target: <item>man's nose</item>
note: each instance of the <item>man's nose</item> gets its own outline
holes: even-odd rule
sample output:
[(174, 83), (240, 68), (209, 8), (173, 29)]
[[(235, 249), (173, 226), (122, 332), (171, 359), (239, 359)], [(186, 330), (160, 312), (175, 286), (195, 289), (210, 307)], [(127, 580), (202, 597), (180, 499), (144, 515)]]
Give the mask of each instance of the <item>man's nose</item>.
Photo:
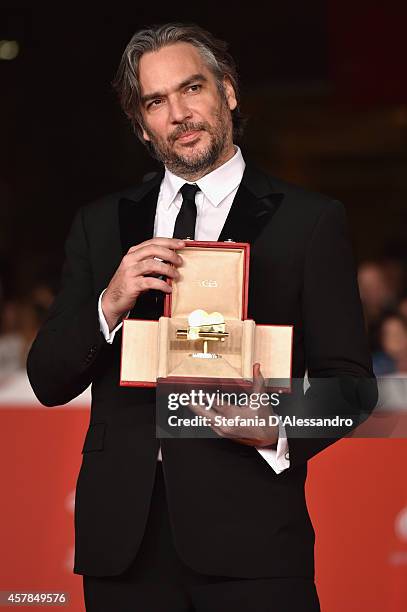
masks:
[(191, 119), (192, 113), (186, 102), (180, 97), (177, 97), (169, 101), (170, 119), (171, 123), (182, 123), (187, 119)]

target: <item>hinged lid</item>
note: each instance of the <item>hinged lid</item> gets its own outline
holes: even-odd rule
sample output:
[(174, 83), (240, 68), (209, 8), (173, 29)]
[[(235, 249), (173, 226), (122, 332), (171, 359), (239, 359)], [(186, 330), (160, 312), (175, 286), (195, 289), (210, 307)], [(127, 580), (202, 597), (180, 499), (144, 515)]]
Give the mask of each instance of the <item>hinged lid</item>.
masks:
[(182, 256), (184, 263), (179, 269), (181, 277), (178, 281), (169, 282), (173, 288), (172, 294), (167, 294), (165, 299), (164, 316), (179, 318), (187, 318), (193, 310), (202, 309), (209, 313), (216, 311), (221, 312), (227, 320), (240, 320), (247, 319), (250, 245), (246, 243), (220, 242), (187, 241), (185, 248), (176, 251)]

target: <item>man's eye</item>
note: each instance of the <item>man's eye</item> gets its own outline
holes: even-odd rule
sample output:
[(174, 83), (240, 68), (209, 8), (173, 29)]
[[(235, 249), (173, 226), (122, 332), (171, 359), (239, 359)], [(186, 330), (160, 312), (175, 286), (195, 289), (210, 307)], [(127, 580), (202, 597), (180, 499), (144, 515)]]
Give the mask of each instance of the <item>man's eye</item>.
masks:
[(189, 91), (196, 92), (200, 90), (201, 89), (201, 85), (199, 84), (192, 84), (194, 85), (190, 85), (187, 89)]
[(154, 100), (153, 100), (149, 103), (148, 108), (155, 107), (159, 106), (161, 104), (162, 100), (163, 99), (156, 99)]

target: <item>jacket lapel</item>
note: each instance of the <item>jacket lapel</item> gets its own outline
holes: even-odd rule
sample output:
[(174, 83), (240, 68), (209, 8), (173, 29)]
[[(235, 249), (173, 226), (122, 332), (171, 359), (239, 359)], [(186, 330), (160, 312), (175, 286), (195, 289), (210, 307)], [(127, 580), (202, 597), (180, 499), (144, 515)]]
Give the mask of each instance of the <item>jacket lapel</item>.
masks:
[(251, 164), (247, 164), (239, 187), (227, 218), (218, 240), (223, 241), (230, 239), (236, 242), (247, 242), (253, 244), (272, 217), (278, 208), (283, 198), (283, 194), (274, 191), (269, 179), (266, 175)]
[[(127, 253), (130, 248), (153, 237), (155, 215), (160, 186), (164, 173), (163, 169), (127, 197), (121, 198), (119, 202), (119, 220), (121, 244), (123, 256)], [(157, 291), (148, 291), (140, 296), (130, 314), (130, 318), (136, 318), (156, 320), (163, 313), (164, 293)]]
[[(248, 242), (253, 244), (271, 219), (278, 208), (283, 198), (283, 194), (275, 192), (267, 175), (248, 162), (245, 168), (241, 183), (238, 189), (229, 213), (218, 240), (223, 241), (230, 239), (236, 242)], [(119, 204), (119, 218), (121, 242), (123, 255), (127, 253), (130, 247), (140, 243), (153, 237), (155, 213), (160, 186), (164, 173), (163, 169), (151, 179), (144, 184), (128, 197), (121, 198)]]
[(119, 200), (119, 216), (120, 236), (123, 255), (127, 253), (130, 247), (145, 241), (153, 237), (155, 213), (160, 187), (164, 172), (162, 170), (155, 175), (152, 179), (143, 184), (129, 197), (124, 197)]

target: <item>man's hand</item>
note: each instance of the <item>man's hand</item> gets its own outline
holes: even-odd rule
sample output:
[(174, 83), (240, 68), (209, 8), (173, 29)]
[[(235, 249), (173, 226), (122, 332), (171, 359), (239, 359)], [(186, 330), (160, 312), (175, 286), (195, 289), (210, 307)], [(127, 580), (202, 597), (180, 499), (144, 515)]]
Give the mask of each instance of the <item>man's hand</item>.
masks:
[(123, 315), (133, 308), (140, 294), (151, 289), (159, 290), (165, 293), (171, 293), (172, 289), (165, 281), (155, 276), (164, 276), (174, 279), (179, 279), (179, 273), (177, 269), (182, 263), (182, 259), (174, 250), (185, 247), (185, 242), (177, 239), (167, 238), (154, 238), (131, 247), (121, 262), (102, 297), (101, 305), (110, 332), (114, 328)]
[[(277, 443), (279, 434), (278, 425), (269, 425), (268, 420), (269, 416), (275, 414), (272, 409), (272, 406), (265, 406), (261, 405), (258, 409), (254, 409), (249, 406), (241, 406), (214, 404), (212, 408), (208, 410), (203, 406), (189, 404), (189, 409), (198, 415), (210, 417), (212, 422), (211, 427), (219, 436), (229, 438), (236, 442), (247, 445), (259, 447), (264, 447), (271, 446)], [(265, 419), (266, 425), (264, 426), (257, 425), (249, 426), (235, 425), (227, 426), (229, 425), (216, 426), (214, 423), (214, 417), (218, 415), (235, 420), (236, 415), (245, 419), (252, 418), (257, 415), (259, 419)], [(264, 393), (264, 379), (261, 373), (259, 362), (253, 365), (253, 385), (250, 390), (241, 389), (249, 395)]]

